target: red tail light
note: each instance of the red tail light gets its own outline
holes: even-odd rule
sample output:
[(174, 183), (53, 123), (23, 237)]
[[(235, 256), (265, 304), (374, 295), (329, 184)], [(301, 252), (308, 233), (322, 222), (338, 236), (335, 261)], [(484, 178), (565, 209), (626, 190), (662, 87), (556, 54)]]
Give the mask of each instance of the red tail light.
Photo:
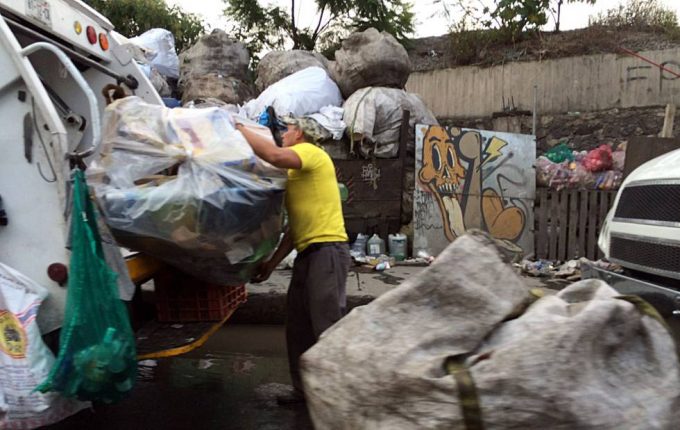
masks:
[(53, 263), (48, 266), (47, 271), (48, 277), (52, 280), (60, 285), (62, 285), (66, 283), (68, 279), (68, 269), (64, 264), (60, 263)]
[(93, 26), (89, 26), (86, 28), (86, 32), (87, 38), (90, 44), (94, 44), (93, 45), (97, 43), (97, 35), (95, 30)]

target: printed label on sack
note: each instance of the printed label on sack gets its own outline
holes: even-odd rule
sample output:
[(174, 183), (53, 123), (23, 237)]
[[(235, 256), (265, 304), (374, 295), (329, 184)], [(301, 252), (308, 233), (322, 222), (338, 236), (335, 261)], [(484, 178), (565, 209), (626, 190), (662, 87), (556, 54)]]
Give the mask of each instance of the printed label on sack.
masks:
[(369, 254), (380, 254), (380, 245), (378, 244), (373, 244), (369, 245)]
[(26, 353), (27, 340), (25, 331), (19, 318), (12, 313), (2, 310), (4, 311), (0, 311), (0, 351), (1, 351), (13, 358), (24, 358)]

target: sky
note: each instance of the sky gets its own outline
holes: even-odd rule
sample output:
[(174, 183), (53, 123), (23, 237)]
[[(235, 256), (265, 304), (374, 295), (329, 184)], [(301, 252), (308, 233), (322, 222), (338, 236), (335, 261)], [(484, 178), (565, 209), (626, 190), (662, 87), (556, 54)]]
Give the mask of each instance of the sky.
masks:
[[(434, 0), (412, 0), (413, 7), (416, 17), (416, 32), (415, 37), (437, 36), (447, 33), (448, 24), (446, 19), (438, 15), (441, 10), (441, 6), (434, 4)], [(566, 30), (587, 27), (589, 16), (614, 8), (621, 4), (622, 0), (597, 0), (595, 5), (589, 5), (580, 3), (563, 5), (561, 16), (561, 29)], [(225, 28), (228, 24), (222, 13), (226, 6), (223, 0), (166, 0), (167, 4), (180, 6), (184, 11), (198, 14), (204, 18), (211, 28)], [(311, 25), (314, 17), (309, 11), (309, 7), (313, 4), (313, 0), (303, 0), (296, 3), (301, 7), (298, 11), (299, 21), (304, 24)], [(680, 0), (659, 0), (659, 2), (668, 8), (674, 10), (680, 17)], [(290, 1), (278, 0), (270, 0), (265, 3), (275, 3), (285, 6), (289, 5)], [(554, 27), (549, 24), (548, 31)], [(489, 2), (489, 0), (479, 0)]]

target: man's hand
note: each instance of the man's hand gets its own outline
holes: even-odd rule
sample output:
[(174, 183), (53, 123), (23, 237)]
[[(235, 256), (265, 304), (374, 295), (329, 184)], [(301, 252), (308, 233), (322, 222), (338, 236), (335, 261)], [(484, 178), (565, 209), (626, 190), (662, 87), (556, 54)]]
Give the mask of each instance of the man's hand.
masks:
[(269, 278), (271, 274), (274, 270), (276, 266), (272, 261), (273, 260), (269, 260), (259, 264), (255, 270), (251, 278), (251, 282), (255, 283), (259, 283), (265, 281)]

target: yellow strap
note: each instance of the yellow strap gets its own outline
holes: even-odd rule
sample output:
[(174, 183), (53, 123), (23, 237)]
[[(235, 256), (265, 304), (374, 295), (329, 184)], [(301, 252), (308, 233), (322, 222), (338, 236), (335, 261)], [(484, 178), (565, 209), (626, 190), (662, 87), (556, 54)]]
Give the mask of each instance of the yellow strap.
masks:
[(460, 405), (464, 423), (466, 430), (483, 430), (484, 428), (479, 400), (476, 388), (471, 374), (464, 362), (466, 356), (462, 355), (447, 357), (445, 364), (446, 371), (453, 376), (457, 384)]
[(628, 302), (634, 305), (639, 312), (644, 315), (648, 316), (656, 320), (667, 329), (670, 330), (668, 326), (665, 321), (654, 307), (649, 303), (640, 297), (635, 295), (622, 295), (614, 297)]
[(180, 355), (186, 353), (202, 346), (231, 316), (235, 310), (234, 308), (226, 315), (222, 321), (216, 323), (204, 334), (198, 339), (186, 345), (150, 353), (142, 354), (137, 356), (137, 360), (164, 358)]

